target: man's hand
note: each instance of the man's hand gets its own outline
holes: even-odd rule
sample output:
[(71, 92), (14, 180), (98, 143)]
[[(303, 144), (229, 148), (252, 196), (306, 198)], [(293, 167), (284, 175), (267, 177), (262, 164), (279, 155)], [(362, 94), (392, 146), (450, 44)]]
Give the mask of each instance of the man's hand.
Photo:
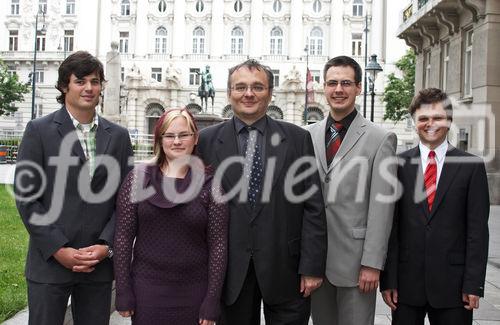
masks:
[(126, 311), (118, 311), (119, 314), (123, 317), (132, 317), (130, 316), (134, 315), (134, 310), (130, 310)]
[(108, 256), (108, 245), (93, 245), (88, 247), (80, 248), (74, 256), (80, 263), (71, 269), (75, 272), (90, 272), (89, 268), (95, 269), (93, 267)]
[(398, 293), (397, 289), (388, 289), (383, 291), (382, 292), (382, 296), (384, 301), (393, 311), (396, 310), (398, 301)]
[(82, 270), (78, 272), (91, 272), (95, 269), (93, 267), (96, 263), (92, 260), (82, 260), (76, 257), (80, 254), (78, 250), (70, 247), (61, 247), (57, 252), (53, 254), (53, 257), (62, 265), (66, 268), (74, 271), (74, 268), (77, 267)]
[(463, 302), (467, 303), (464, 307), (465, 309), (470, 310), (477, 309), (479, 306), (479, 301), (480, 297), (475, 295), (463, 293), (462, 296)]
[(380, 270), (373, 268), (365, 266), (361, 266), (361, 268), (359, 274), (358, 284), (359, 290), (363, 293), (367, 293), (377, 289), (377, 288), (379, 284)]
[(300, 288), (300, 292), (304, 294), (303, 295), (304, 297), (308, 297), (313, 291), (321, 286), (323, 279), (319, 277), (308, 276), (302, 275), (301, 277)]

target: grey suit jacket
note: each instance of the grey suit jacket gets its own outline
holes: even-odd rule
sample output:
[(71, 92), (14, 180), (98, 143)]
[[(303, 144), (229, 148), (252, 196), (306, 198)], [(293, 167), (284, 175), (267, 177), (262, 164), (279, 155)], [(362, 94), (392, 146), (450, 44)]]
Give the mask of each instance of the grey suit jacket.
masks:
[[(325, 148), (325, 133), (327, 118), (308, 127), (313, 140), (316, 159), (323, 188), (328, 228), (328, 246), (326, 276), (333, 285), (344, 287), (357, 287), (359, 272), (361, 265), (383, 270), (387, 249), (387, 244), (391, 229), (394, 207), (394, 198), (388, 203), (383, 201), (381, 196), (394, 194), (395, 188), (397, 166), (395, 162), (396, 135), (386, 131), (370, 122), (358, 113), (351, 124), (333, 161), (327, 167)], [(392, 165), (384, 165), (384, 159), (393, 157)]]
[[(93, 272), (86, 274), (73, 272), (60, 264), (51, 256), (62, 246), (79, 248), (105, 242), (112, 244), (114, 233), (114, 223), (115, 197), (119, 185), (113, 188), (104, 188), (111, 173), (106, 167), (99, 165), (101, 155), (110, 155), (117, 163), (120, 183), (131, 168), (128, 164), (128, 160), (132, 153), (131, 143), (127, 130), (100, 117), (96, 134), (96, 169), (89, 184), (91, 191), (106, 199), (100, 203), (89, 203), (89, 186), (84, 186), (81, 195), (78, 188), (80, 175), (89, 181), (89, 172), (84, 153), (76, 134), (75, 128), (65, 107), (44, 117), (31, 121), (27, 125), (19, 150), (15, 178), (16, 203), (20, 215), (30, 235), (28, 253), (25, 272), (27, 279), (42, 283), (65, 283), (82, 279), (93, 281), (111, 281), (113, 277), (112, 263), (108, 258), (98, 264)], [(54, 166), (54, 161), (60, 157), (61, 144), (68, 135), (71, 144), (69, 158), (60, 159), (63, 164), (73, 160), (74, 165), (64, 168)], [(34, 213), (45, 215), (49, 211), (55, 211), (52, 216), (57, 220), (47, 225), (37, 225), (29, 221)], [(33, 165), (39, 166), (45, 177), (45, 185), (41, 174), (33, 170)], [(49, 210), (59, 203), (62, 205), (60, 211)], [(61, 180), (62, 187), (58, 185), (57, 177)], [(28, 176), (31, 171), (33, 176)]]

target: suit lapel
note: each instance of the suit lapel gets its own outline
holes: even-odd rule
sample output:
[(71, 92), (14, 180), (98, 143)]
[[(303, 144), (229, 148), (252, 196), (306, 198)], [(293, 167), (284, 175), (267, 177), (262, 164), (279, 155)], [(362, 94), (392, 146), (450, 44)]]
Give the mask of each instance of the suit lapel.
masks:
[[(350, 126), (341, 144), (339, 149), (329, 167), (328, 168), (328, 172), (330, 172), (356, 144), (360, 138), (366, 131), (367, 121), (362, 117), (360, 113), (358, 113), (353, 121)], [(325, 157), (326, 160), (326, 154)]]
[[(98, 124), (99, 122), (96, 132), (96, 156), (103, 155), (106, 151), (108, 147), (109, 143), (111, 139), (111, 135), (109, 132), (110, 125), (107, 121), (98, 116)], [(96, 162), (97, 164), (97, 159)]]
[(92, 179), (94, 179), (100, 174), (104, 167), (99, 168), (104, 154), (106, 153), (111, 139), (111, 135), (109, 131), (110, 126), (109, 122), (98, 116), (98, 126), (96, 130), (96, 144), (95, 161), (95, 165), (96, 169), (94, 171)]
[(327, 118), (325, 118), (319, 122), (317, 126), (311, 129), (311, 134), (316, 155), (316, 158), (319, 163), (325, 174), (328, 172), (328, 169), (326, 157), (326, 153), (325, 138), (326, 130)]
[[(424, 183), (423, 170), (421, 160), (419, 146), (413, 148), (411, 153), (409, 153), (409, 176), (410, 184), (413, 184), (413, 199), (415, 203), (421, 211), (420, 218), (423, 224), (427, 224), (429, 220), (429, 212), (427, 200), (425, 194), (425, 188)], [(416, 195), (420, 195), (423, 194), (423, 197)]]
[(450, 185), (453, 181), (460, 168), (460, 165), (453, 161), (446, 161), (450, 158), (457, 157), (457, 150), (453, 146), (449, 145), (449, 147), (445, 157), (444, 165), (443, 166), (437, 187), (435, 198), (432, 209), (430, 214), (429, 219), (434, 216), (448, 189)]
[[(231, 120), (224, 123), (216, 141), (215, 146), (215, 154), (218, 161), (217, 165), (219, 165), (227, 159), (234, 157), (239, 155), (238, 152), (237, 136), (235, 132), (234, 126), (234, 122), (235, 121)], [(243, 169), (241, 164), (237, 163), (232, 163), (234, 164), (229, 165), (225, 172), (223, 177), (224, 181), (224, 187), (227, 189), (232, 189), (242, 176)]]
[(76, 130), (68, 113), (65, 107), (63, 107), (58, 111), (57, 111), (54, 118), (54, 122), (58, 124), (57, 128), (62, 140), (67, 136), (71, 137), (72, 151), (74, 155), (79, 157), (82, 162), (86, 162), (86, 158), (84, 152), (77, 135)]

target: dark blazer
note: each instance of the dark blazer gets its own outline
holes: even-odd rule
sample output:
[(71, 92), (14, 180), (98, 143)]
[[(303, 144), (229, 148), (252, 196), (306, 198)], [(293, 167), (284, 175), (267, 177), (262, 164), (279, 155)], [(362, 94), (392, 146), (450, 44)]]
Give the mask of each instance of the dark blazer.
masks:
[[(98, 264), (93, 272), (86, 274), (73, 272), (60, 264), (51, 256), (62, 246), (79, 248), (106, 242), (112, 245), (113, 241), (115, 220), (114, 215), (116, 193), (119, 185), (132, 166), (128, 166), (128, 159), (133, 155), (127, 130), (100, 117), (96, 134), (96, 169), (90, 183), (93, 193), (101, 193), (110, 173), (103, 165), (99, 165), (99, 155), (108, 155), (116, 159), (119, 175), (117, 186), (106, 190), (98, 196), (109, 196), (101, 203), (87, 203), (79, 193), (78, 186), (80, 173), (84, 174), (82, 179), (89, 180), (89, 171), (85, 164), (86, 160), (82, 147), (75, 132), (75, 128), (65, 107), (44, 117), (31, 121), (27, 124), (19, 150), (16, 168), (15, 181), (16, 205), (30, 236), (25, 273), (27, 279), (42, 283), (64, 283), (84, 278), (93, 281), (111, 281), (113, 277), (112, 263), (108, 258)], [(75, 163), (68, 168), (57, 167), (52, 163), (60, 154), (61, 143), (66, 136), (69, 136), (72, 144), (70, 154)], [(54, 216), (58, 220), (46, 226), (35, 225), (29, 221), (33, 213), (45, 214), (57, 202), (62, 203), (61, 212)], [(40, 167), (46, 178), (46, 185), (43, 189), (43, 181), (39, 173), (34, 173), (35, 177), (27, 177), (25, 173), (34, 169), (26, 164), (33, 163)], [(58, 188), (56, 176), (60, 177), (62, 186)], [(83, 191), (83, 197), (88, 196), (88, 185)], [(72, 159), (65, 159), (66, 164)], [(39, 195), (33, 195), (40, 191)]]
[[(419, 150), (418, 146), (399, 155), (402, 163), (398, 170), (398, 177), (404, 193), (397, 203), (389, 245), (389, 249), (386, 267), (381, 279), (381, 289), (398, 289), (399, 302), (409, 305), (422, 306), (428, 303), (435, 308), (450, 308), (463, 306), (462, 293), (483, 296), (488, 250), (488, 237), (489, 197), (486, 173), (484, 163), (480, 158), (455, 148), (450, 145), (445, 160), (438, 184), (432, 211), (429, 213), (423, 185), (423, 175)], [(423, 197), (415, 199), (416, 192), (422, 191)]]
[[(275, 159), (275, 165), (270, 192), (270, 199), (267, 204), (259, 201), (253, 210), (247, 203), (238, 203), (238, 195), (229, 202), (230, 216), (228, 251), (229, 255), (224, 294), (225, 302), (229, 305), (235, 302), (241, 290), (252, 254), (257, 278), (264, 300), (271, 305), (296, 299), (299, 295), (300, 275), (324, 277), (327, 242), (325, 212), (319, 177), (317, 171), (304, 178), (292, 188), (297, 196), (313, 186), (317, 189), (309, 199), (298, 203), (289, 202), (285, 196), (285, 176), (293, 163), (301, 157), (310, 156), (315, 169), (314, 153), (310, 135), (306, 130), (294, 125), (267, 117), (266, 135), (265, 139), (266, 167), (268, 174)], [(227, 121), (205, 129), (200, 132), (198, 151), (205, 163), (216, 168), (226, 159), (238, 155), (237, 137), (234, 126), (234, 119)], [(242, 164), (236, 163), (230, 165), (223, 175), (222, 184), (227, 194), (242, 177)], [(303, 165), (296, 174), (311, 166)]]

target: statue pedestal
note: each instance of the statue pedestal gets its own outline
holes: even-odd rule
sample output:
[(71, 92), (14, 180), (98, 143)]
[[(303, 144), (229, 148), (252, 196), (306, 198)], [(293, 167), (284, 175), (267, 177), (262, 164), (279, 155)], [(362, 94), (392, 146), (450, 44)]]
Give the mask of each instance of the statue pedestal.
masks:
[(194, 115), (194, 118), (197, 124), (198, 129), (200, 130), (212, 125), (215, 125), (225, 120), (219, 116), (214, 114), (201, 113), (199, 114)]

